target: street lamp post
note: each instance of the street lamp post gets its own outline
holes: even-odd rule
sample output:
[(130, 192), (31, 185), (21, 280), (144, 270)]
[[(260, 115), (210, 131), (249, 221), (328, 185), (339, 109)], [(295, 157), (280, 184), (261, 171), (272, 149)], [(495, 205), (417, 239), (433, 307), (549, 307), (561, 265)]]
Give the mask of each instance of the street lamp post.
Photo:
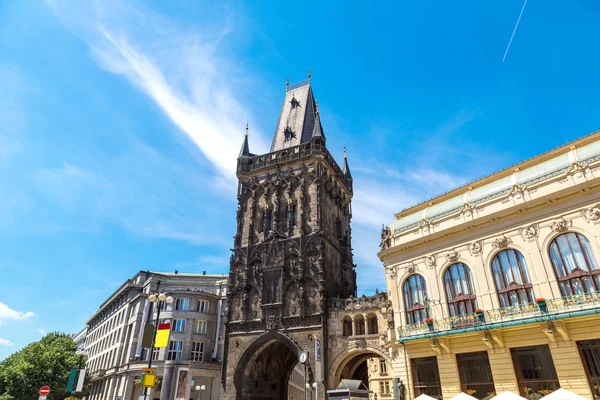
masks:
[[(173, 303), (173, 299), (171, 296), (167, 296), (164, 292), (160, 293), (156, 292), (149, 295), (148, 299), (150, 303), (157, 303), (157, 315), (155, 321), (155, 326), (152, 343), (149, 354), (148, 359), (148, 368), (152, 368), (152, 361), (153, 355), (155, 348), (155, 343), (157, 332), (160, 314), (161, 309), (164, 303), (169, 304)], [(148, 387), (144, 387), (144, 400), (148, 400)]]
[(319, 399), (318, 394), (318, 386), (317, 382), (314, 382), (312, 386), (314, 388), (315, 392), (315, 396), (316, 400), (318, 400)]
[(196, 386), (196, 390), (198, 393), (198, 400), (201, 400), (202, 396), (202, 392), (206, 389), (206, 386), (204, 385), (198, 385)]
[(305, 396), (308, 393), (310, 393), (310, 396), (311, 400), (312, 400), (312, 394), (311, 387), (310, 383), (307, 382), (305, 386)]

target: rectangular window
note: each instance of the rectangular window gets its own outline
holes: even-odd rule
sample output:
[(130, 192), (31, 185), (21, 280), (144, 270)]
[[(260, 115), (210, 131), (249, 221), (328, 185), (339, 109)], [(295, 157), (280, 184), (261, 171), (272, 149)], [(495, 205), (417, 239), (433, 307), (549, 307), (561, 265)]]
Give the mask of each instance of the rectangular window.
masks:
[(478, 399), (482, 399), (487, 397), (491, 397), (495, 395), (495, 388), (487, 351), (458, 354), (456, 356), (460, 377), (462, 392), (467, 393)]
[(382, 374), (386, 374), (387, 372), (387, 365), (385, 359), (380, 359), (380, 373)]
[(390, 384), (387, 380), (385, 383), (384, 381), (385, 390), (384, 394), (390, 394)]
[(204, 343), (202, 342), (193, 342), (192, 344), (192, 348), (190, 357), (191, 361), (203, 361)]
[(173, 319), (173, 321), (171, 325), (171, 330), (174, 332), (183, 332), (185, 331), (186, 321), (185, 319)]
[(169, 343), (167, 355), (167, 360), (181, 360), (182, 353), (183, 343), (182, 341), (170, 341)]
[(194, 331), (195, 333), (206, 334), (207, 332), (207, 321), (203, 320), (196, 320), (195, 323), (195, 327)]
[(437, 360), (437, 357), (433, 356), (434, 357), (427, 357), (411, 359), (412, 373), (413, 376), (414, 398), (422, 394), (426, 394), (437, 399), (442, 399), (442, 392)]
[(204, 300), (198, 300), (198, 311), (204, 313), (208, 313), (210, 308), (210, 304), (208, 301)]
[(511, 352), (521, 396), (530, 398), (529, 397), (536, 394), (544, 396), (561, 387), (560, 386), (548, 345), (511, 348)]
[(187, 298), (178, 298), (177, 297), (176, 302), (175, 310), (182, 311), (188, 311), (189, 309), (189, 299)]
[(590, 340), (588, 341), (581, 341), (577, 342), (580, 354), (588, 377), (589, 383), (594, 399), (600, 398), (600, 340)]
[(271, 271), (265, 273), (265, 280), (266, 288), (265, 299), (264, 303), (269, 304), (280, 303), (280, 271)]
[(152, 360), (156, 361), (160, 359), (159, 358), (160, 348), (154, 348), (154, 350), (152, 356)]
[(381, 380), (379, 383), (380, 389), (380, 394), (385, 394), (384, 390), (385, 390), (384, 384)]

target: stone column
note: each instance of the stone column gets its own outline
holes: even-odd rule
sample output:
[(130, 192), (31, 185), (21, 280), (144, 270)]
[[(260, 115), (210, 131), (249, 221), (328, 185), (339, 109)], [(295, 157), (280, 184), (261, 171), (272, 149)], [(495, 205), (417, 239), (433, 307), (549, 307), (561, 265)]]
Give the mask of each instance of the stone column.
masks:
[(170, 394), (172, 390), (170, 389), (173, 383), (174, 365), (168, 365), (165, 363), (164, 371), (161, 389), (160, 396), (161, 400), (167, 400), (171, 399)]

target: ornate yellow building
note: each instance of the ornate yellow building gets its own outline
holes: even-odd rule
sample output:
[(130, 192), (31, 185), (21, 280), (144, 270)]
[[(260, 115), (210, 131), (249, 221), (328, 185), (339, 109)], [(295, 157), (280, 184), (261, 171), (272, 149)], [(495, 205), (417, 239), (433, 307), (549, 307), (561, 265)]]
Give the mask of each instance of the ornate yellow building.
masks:
[(412, 399), (424, 393), (434, 397), (448, 399), (462, 391), (480, 399), (508, 390), (527, 398), (536, 399), (561, 387), (591, 399), (600, 399), (600, 131), (488, 176), (398, 213), (394, 222), (383, 231), (380, 258), (385, 266), (388, 297), (392, 303), (396, 328), (391, 341), (393, 376), (401, 379), (406, 399)]

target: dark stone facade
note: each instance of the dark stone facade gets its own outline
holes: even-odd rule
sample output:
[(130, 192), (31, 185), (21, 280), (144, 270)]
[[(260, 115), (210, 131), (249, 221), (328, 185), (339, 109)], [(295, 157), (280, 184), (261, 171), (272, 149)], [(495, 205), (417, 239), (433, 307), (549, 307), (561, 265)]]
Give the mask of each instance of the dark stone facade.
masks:
[[(308, 378), (311, 385), (316, 378), (315, 371), (314, 339), (321, 338), (323, 381), (326, 377), (328, 361), (328, 299), (344, 299), (356, 295), (356, 281), (351, 246), (351, 217), (352, 179), (345, 159), (342, 171), (326, 148), (316, 104), (309, 86), (306, 98), (287, 92), (278, 126), (291, 126), (281, 123), (282, 119), (299, 117), (286, 115), (286, 101), (301, 102), (294, 109), (305, 107), (315, 114), (303, 117), (319, 130), (309, 138), (304, 137), (297, 145), (283, 148), (264, 155), (250, 154), (247, 136), (238, 160), (237, 175), (239, 180), (237, 226), (230, 266), (222, 397), (226, 399), (286, 399), (287, 381), (301, 351), (309, 350)], [(294, 120), (295, 127), (307, 122)]]

